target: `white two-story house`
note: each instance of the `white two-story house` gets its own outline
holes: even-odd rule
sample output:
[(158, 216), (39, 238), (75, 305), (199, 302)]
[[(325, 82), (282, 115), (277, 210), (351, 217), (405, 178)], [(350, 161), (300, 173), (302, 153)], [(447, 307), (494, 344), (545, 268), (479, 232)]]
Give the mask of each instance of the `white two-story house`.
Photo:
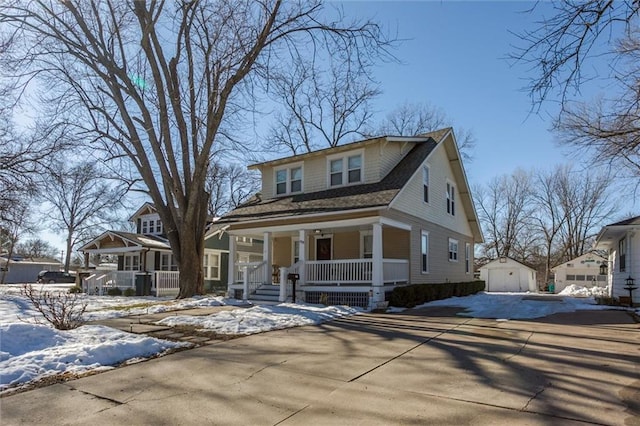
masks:
[[(258, 196), (224, 216), (220, 221), (230, 236), (229, 259), (229, 292), (231, 296), (246, 297), (243, 292), (253, 293), (268, 284), (280, 285), (280, 301), (293, 297), (289, 274), (297, 274), (296, 298), (311, 303), (339, 303), (367, 307), (385, 300), (385, 295), (398, 285), (473, 281), (473, 245), (483, 240), (462, 162), (452, 129), (448, 128), (415, 137), (378, 137), (305, 154), (250, 165), (250, 169), (259, 170), (262, 175), (262, 191)], [(256, 238), (263, 241), (263, 261), (250, 264), (236, 262), (237, 238)]]

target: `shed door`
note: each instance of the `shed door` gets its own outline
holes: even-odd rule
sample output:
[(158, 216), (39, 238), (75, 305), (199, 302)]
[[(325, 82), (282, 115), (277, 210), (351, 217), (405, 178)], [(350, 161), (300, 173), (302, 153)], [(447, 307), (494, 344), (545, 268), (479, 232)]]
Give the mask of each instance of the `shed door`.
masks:
[(488, 279), (489, 283), (488, 284), (489, 291), (498, 292), (515, 292), (521, 291), (520, 280), (520, 275), (518, 269), (494, 269), (487, 271), (489, 272)]

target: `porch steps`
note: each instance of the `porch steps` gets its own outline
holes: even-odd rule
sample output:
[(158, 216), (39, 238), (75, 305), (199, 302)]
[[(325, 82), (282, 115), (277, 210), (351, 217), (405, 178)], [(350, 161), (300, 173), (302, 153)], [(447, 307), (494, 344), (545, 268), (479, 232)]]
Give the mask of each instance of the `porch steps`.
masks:
[(254, 301), (261, 301), (278, 302), (280, 291), (279, 285), (262, 284), (258, 287), (254, 293), (249, 296), (249, 300)]

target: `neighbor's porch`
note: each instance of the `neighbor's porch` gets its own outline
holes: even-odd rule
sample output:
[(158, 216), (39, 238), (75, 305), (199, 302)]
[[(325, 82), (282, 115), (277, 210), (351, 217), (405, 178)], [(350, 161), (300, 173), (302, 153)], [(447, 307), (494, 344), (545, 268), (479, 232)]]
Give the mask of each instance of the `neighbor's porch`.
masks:
[[(384, 301), (385, 293), (392, 290), (395, 285), (409, 283), (409, 269), (410, 225), (380, 217), (295, 225), (271, 226), (267, 229), (231, 230), (229, 266), (230, 274), (228, 289), (231, 296), (249, 299), (263, 285), (278, 285), (278, 301), (286, 301), (293, 297), (293, 286), (288, 274), (297, 274), (296, 299), (318, 304), (321, 298), (335, 298), (334, 302), (349, 301), (357, 300), (357, 305), (370, 306), (374, 303)], [(237, 249), (235, 236), (252, 236), (263, 240), (263, 260), (259, 262), (238, 262), (235, 254)]]

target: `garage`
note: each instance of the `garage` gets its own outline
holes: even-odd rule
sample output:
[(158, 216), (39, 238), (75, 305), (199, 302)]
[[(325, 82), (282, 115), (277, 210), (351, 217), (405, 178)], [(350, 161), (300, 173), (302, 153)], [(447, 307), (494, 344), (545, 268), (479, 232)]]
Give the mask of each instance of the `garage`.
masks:
[(536, 277), (536, 271), (533, 269), (517, 261), (510, 258), (503, 257), (493, 260), (480, 268), (480, 278), (485, 281), (485, 291), (490, 292), (537, 292)]

